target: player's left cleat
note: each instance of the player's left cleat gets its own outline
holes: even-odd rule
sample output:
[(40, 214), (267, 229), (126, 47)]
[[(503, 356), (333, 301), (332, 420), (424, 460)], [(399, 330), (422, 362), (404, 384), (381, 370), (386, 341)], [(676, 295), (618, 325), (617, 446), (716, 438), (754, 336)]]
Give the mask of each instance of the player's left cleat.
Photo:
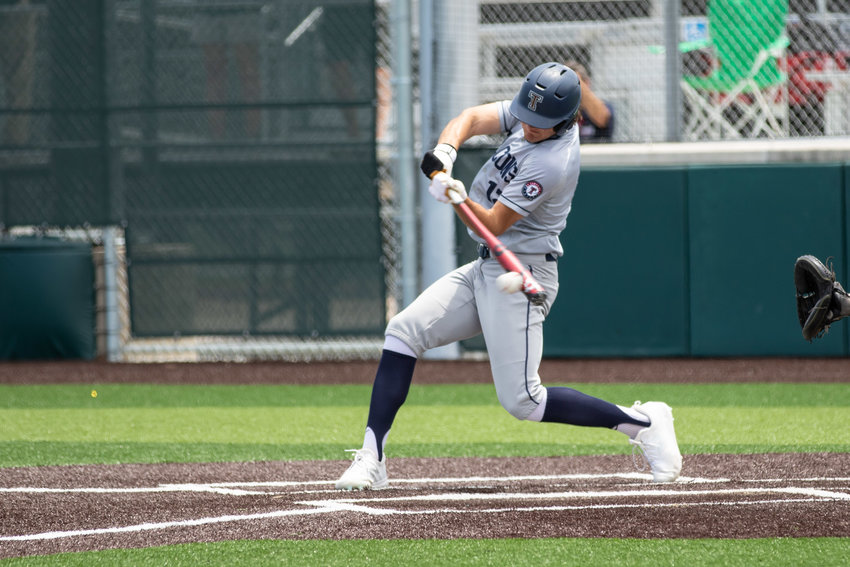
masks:
[(630, 442), (642, 451), (651, 468), (654, 482), (673, 482), (679, 477), (682, 466), (682, 457), (679, 450), (673, 425), (672, 408), (663, 402), (648, 402), (644, 404), (636, 402), (632, 408), (644, 415), (650, 420), (651, 425), (641, 430)]
[(365, 449), (354, 450), (354, 461), (338, 480), (335, 485), (336, 489), (345, 490), (380, 489), (388, 486), (388, 477), (386, 467), (386, 454), (380, 462), (372, 450)]

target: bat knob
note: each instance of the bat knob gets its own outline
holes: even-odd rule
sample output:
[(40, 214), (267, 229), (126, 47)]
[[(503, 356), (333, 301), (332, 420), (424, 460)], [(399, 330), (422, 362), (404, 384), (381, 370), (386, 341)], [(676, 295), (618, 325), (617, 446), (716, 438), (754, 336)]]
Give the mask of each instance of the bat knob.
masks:
[(547, 293), (540, 291), (542, 292), (536, 292), (526, 293), (528, 300), (534, 305), (544, 305), (547, 298)]

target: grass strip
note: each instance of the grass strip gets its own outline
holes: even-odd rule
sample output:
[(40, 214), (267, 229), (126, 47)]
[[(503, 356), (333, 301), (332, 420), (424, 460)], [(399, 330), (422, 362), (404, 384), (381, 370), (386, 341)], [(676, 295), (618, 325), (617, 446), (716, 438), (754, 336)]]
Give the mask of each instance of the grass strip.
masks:
[(616, 539), (565, 539), (428, 540), (310, 541), (241, 541), (179, 545), (140, 549), (128, 549), (17, 558), (0, 561), (0, 565), (40, 567), (45, 566), (79, 567), (161, 565), (194, 567), (198, 565), (225, 565), (235, 567), (324, 565), (328, 566), (451, 565), (476, 566), (530, 565), (541, 566), (580, 565), (584, 567), (608, 567), (621, 565), (633, 567), (668, 565), (743, 567), (755, 565), (786, 566), (843, 566), (850, 551), (850, 539), (835, 538), (713, 539), (680, 540)]
[[(3, 393), (15, 392), (0, 408), (0, 466), (101, 463), (333, 459), (345, 459), (343, 450), (360, 444), (368, 408), (367, 387), (225, 387), (208, 396), (205, 387), (111, 385), (94, 399), (89, 390), (64, 386), (42, 386), (21, 390), (7, 388)], [(849, 452), (850, 430), (846, 426), (849, 405), (836, 405), (836, 400), (846, 399), (846, 386), (784, 384), (764, 385), (768, 393), (759, 398), (750, 385), (722, 384), (685, 390), (679, 385), (652, 385), (653, 393), (666, 400), (688, 392), (687, 403), (673, 403), (680, 446), (684, 453)], [(608, 430), (516, 421), (499, 406), (490, 386), (474, 385), (421, 387), (423, 398), (413, 397), (400, 411), (389, 440), (389, 456), (531, 456), (613, 454), (627, 453), (630, 447), (621, 434)], [(623, 399), (633, 385), (604, 385), (606, 398)], [(338, 405), (310, 403), (324, 394)], [(734, 398), (746, 403), (737, 406), (727, 403)], [(199, 405), (197, 396), (211, 405)], [(761, 399), (763, 405), (747, 405)]]
[[(134, 407), (262, 407), (271, 405), (281, 407), (333, 407), (346, 406), (367, 407), (372, 386), (358, 385), (173, 385), (151, 384), (63, 384), (59, 385), (0, 385), (0, 409), (37, 409), (64, 408), (99, 409)], [(623, 384), (570, 383), (562, 384), (619, 404), (630, 405), (635, 400), (663, 400), (672, 406), (695, 405), (708, 407), (821, 406), (850, 406), (850, 388), (845, 384), (819, 383)], [(498, 405), (494, 388), (490, 384), (419, 385), (414, 382), (405, 405)]]

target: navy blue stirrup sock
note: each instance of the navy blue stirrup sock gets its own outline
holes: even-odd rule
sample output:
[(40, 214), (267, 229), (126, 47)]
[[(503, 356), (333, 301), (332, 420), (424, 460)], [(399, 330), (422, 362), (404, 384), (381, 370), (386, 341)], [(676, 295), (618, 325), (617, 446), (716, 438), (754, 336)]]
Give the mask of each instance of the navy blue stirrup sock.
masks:
[(397, 412), (406, 399), (413, 376), (414, 369), (417, 358), (388, 350), (383, 350), (381, 359), (379, 363), (372, 391), (367, 426), (374, 432), (377, 444), (379, 461), (383, 458), (383, 440), (391, 427)]
[(603, 427), (612, 429), (623, 423), (646, 425), (648, 422), (635, 420), (614, 404), (588, 395), (573, 389), (564, 387), (548, 387), (546, 406), (542, 420), (544, 422), (555, 422), (580, 426)]

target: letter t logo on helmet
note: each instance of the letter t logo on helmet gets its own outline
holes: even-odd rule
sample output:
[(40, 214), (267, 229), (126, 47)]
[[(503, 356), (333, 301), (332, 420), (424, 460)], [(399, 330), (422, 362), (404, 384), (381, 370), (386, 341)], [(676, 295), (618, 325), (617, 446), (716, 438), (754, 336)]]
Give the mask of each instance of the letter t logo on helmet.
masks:
[(537, 105), (543, 100), (543, 96), (540, 94), (529, 90), (528, 95), (529, 100), (528, 104), (528, 108), (533, 111), (537, 111)]

